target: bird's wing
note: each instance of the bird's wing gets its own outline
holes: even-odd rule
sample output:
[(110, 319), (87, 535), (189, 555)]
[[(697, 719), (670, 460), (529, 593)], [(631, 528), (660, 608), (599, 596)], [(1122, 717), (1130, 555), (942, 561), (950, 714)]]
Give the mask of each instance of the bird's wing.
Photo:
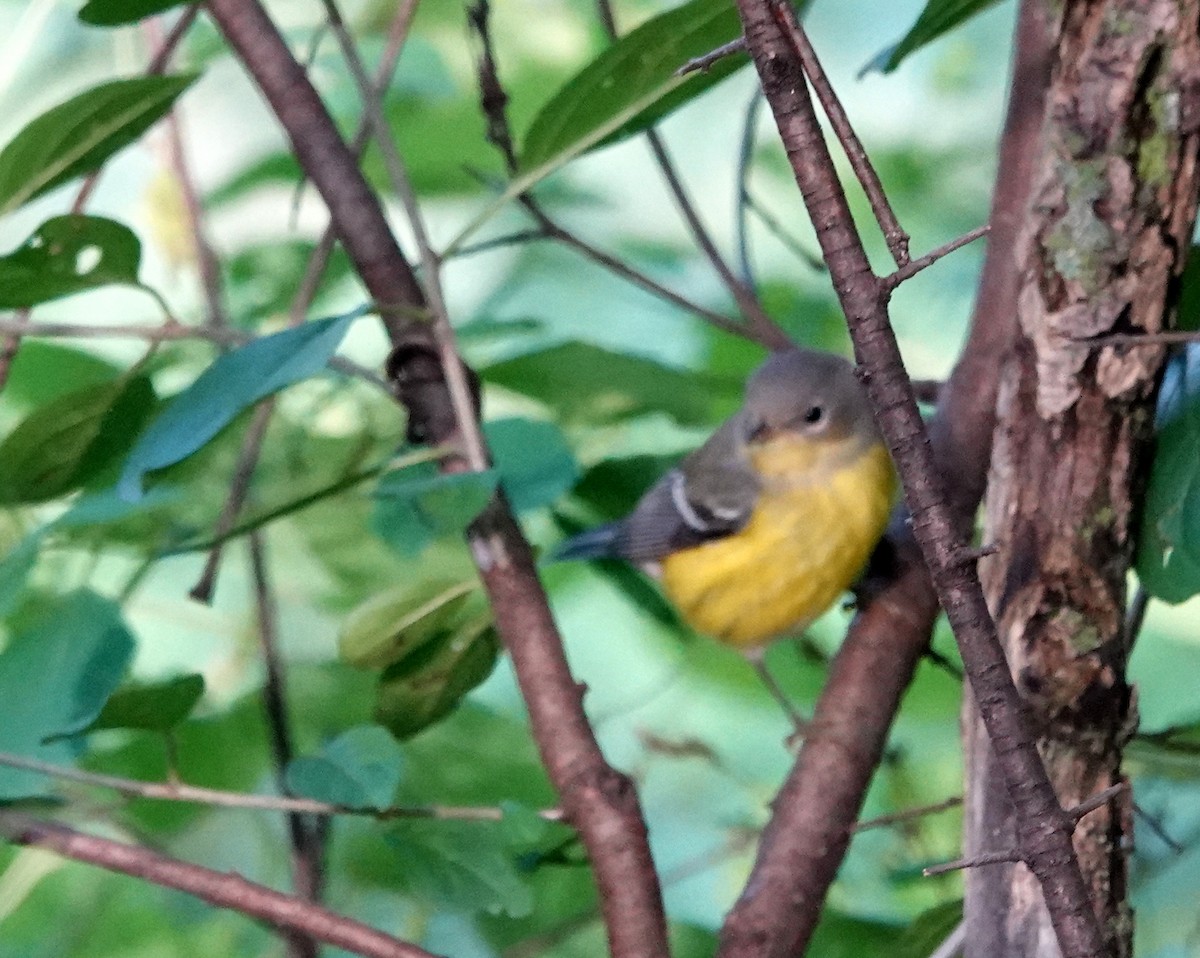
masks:
[(672, 552), (729, 535), (741, 529), (749, 518), (758, 496), (759, 482), (748, 461), (738, 437), (738, 424), (730, 420), (702, 446), (669, 472), (645, 494), (631, 514), (613, 527), (610, 554), (638, 562), (658, 559)]

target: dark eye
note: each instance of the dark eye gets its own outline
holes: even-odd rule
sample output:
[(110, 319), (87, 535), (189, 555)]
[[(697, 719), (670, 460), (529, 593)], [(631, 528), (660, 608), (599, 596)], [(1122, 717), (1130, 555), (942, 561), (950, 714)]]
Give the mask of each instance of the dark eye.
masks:
[(810, 424), (815, 424), (821, 421), (824, 415), (824, 410), (818, 406), (812, 406), (803, 415), (803, 422)]

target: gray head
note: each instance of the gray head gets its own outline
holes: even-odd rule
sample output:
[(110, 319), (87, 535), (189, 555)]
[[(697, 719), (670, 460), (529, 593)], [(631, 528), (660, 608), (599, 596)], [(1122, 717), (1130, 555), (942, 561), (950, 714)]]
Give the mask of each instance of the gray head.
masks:
[(851, 362), (833, 354), (803, 349), (790, 349), (772, 354), (748, 380), (741, 414), (746, 430), (745, 438), (751, 442), (762, 442), (782, 432), (790, 432), (837, 441), (854, 437), (869, 440), (876, 436), (873, 418), (864, 392), (856, 377)]

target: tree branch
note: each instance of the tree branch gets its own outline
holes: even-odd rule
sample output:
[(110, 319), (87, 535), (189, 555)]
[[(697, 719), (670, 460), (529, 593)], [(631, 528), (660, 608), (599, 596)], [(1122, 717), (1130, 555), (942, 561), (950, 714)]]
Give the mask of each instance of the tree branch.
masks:
[[(560, 795), (565, 819), (579, 830), (597, 878), (612, 954), (618, 958), (663, 955), (667, 950), (665, 919), (641, 810), (632, 781), (606, 764), (582, 708), (582, 691), (571, 675), (529, 547), (502, 496), (497, 496), (469, 531), (469, 544), (496, 617), (497, 628), (511, 656), (543, 762)], [(251, 0), (209, 0), (209, 10), (221, 31), (258, 81), (294, 145), (298, 160), (325, 200), (342, 241), (374, 299), (388, 308), (388, 328), (396, 347), (390, 364), (397, 375), (397, 390), (422, 436), (438, 443), (455, 435), (456, 419), (439, 360), (438, 348), (429, 325), (414, 325), (410, 317), (426, 315), (424, 295), (387, 226), (382, 210), (304, 73), (258, 2)]]
[(164, 856), (148, 849), (97, 837), (57, 824), (9, 811), (0, 811), (0, 833), (9, 843), (45, 849), (65, 857), (185, 892), (218, 907), (231, 909), (266, 922), (281, 930), (296, 932), (367, 958), (437, 958), (431, 953), (320, 906), (267, 888), (233, 873), (224, 873)]
[[(1103, 942), (1071, 842), (1071, 821), (1058, 803), (1037, 751), (1031, 718), (1012, 681), (974, 567), (958, 560), (964, 543), (961, 517), (946, 497), (888, 317), (885, 288), (871, 270), (807, 90), (802, 69), (802, 32), (791, 7), (775, 0), (738, 0), (746, 38), (833, 279), (877, 418), (898, 469), (912, 517), (912, 530), (956, 637), (1017, 814), (1023, 856), (1041, 884), (1064, 955), (1068, 958), (1094, 958), (1103, 953)], [(784, 955), (792, 952), (791, 941), (776, 938), (764, 952), (760, 929), (731, 917), (722, 940), (723, 955)], [(752, 882), (750, 898), (763, 890)], [(746, 932), (758, 932), (758, 942)]]

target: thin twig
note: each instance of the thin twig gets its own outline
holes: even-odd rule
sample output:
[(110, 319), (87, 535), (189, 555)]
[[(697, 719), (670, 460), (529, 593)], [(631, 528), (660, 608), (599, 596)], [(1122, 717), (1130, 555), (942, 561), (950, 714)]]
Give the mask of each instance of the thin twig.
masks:
[(1185, 847), (1173, 839), (1159, 820), (1135, 801), (1133, 807), (1134, 812), (1147, 826), (1174, 854), (1180, 855), (1185, 851)]
[[(303, 814), (324, 817), (344, 815), (373, 818), (382, 821), (397, 819), (422, 819), (468, 821), (501, 821), (505, 815), (500, 807), (428, 805), (414, 806), (389, 806), (378, 808), (340, 805), (302, 797), (231, 792), (178, 782), (162, 783), (132, 779), (63, 766), (9, 753), (0, 753), (0, 765), (39, 773), (54, 778), (109, 790), (137, 799), (195, 804), (213, 807)], [(543, 820), (555, 822), (563, 820), (559, 809), (544, 809), (536, 812)]]
[(235, 873), (224, 873), (175, 859), (144, 848), (91, 835), (58, 824), (6, 810), (0, 812), (0, 835), (13, 844), (45, 849), (65, 857), (138, 878), (192, 895), (220, 908), (227, 908), (261, 920), (283, 930), (293, 931), (368, 958), (436, 958), (432, 953), (320, 906), (254, 883)]
[(828, 272), (824, 261), (804, 247), (799, 240), (790, 233), (779, 218), (751, 191), (745, 192), (745, 206), (777, 240), (812, 269), (819, 272)]
[(959, 870), (997, 864), (1014, 863), (1021, 860), (1020, 854), (1013, 850), (986, 853), (969, 858), (962, 858), (932, 866), (923, 869), (922, 874), (926, 877), (933, 877)]
[[(279, 646), (277, 607), (268, 572), (262, 530), (249, 533), (248, 541), (256, 609), (260, 652), (265, 668), (263, 703), (277, 783), (281, 792), (287, 794), (285, 772), (294, 755), (288, 707), (285, 670)], [(291, 850), (293, 887), (297, 895), (307, 901), (320, 901), (323, 883), (323, 861), (326, 830), (323, 824), (309, 820), (299, 811), (286, 813)], [(310, 939), (291, 939), (291, 947), (296, 953), (315, 955), (315, 943)]]
[[(297, 287), (289, 312), (292, 324), (297, 324), (302, 321), (315, 299), (336, 243), (335, 225), (332, 217), (310, 255), (300, 282)], [(401, 0), (388, 26), (385, 45), (373, 78), (373, 86), (380, 97), (388, 89), (409, 35), (419, 0)], [(356, 158), (361, 159), (370, 140), (372, 125), (369, 115), (364, 111), (351, 142), (351, 150)]]
[(909, 236), (900, 225), (887, 197), (879, 178), (820, 62), (806, 32), (797, 19), (793, 17), (795, 28), (787, 32), (786, 37), (799, 61), (807, 79), (817, 97), (852, 168), (867, 197), (897, 267), (902, 268), (909, 263)]
[(1102, 348), (1112, 346), (1157, 346), (1193, 343), (1200, 340), (1200, 330), (1167, 330), (1154, 332), (1106, 334), (1094, 337), (1070, 339), (1072, 343), (1093, 348)]
[[(762, 340), (759, 331), (699, 304), (662, 285), (617, 257), (591, 244), (553, 220), (530, 193), (523, 193), (516, 198), (547, 237), (570, 247), (615, 275), (686, 311), (696, 315), (715, 327), (731, 334), (754, 339), (769, 347), (779, 345), (774, 335)], [(487, 120), (488, 138), (500, 152), (511, 175), (519, 166), (505, 110), (507, 98), (499, 79), (487, 24), (488, 6), (486, 0), (481, 0), (468, 9), (469, 18), (482, 46), (478, 64), (481, 106)]]
[(889, 275), (882, 278), (881, 282), (887, 289), (892, 290), (947, 255), (989, 233), (990, 226), (986, 223), (916, 259), (912, 260)]
[(675, 76), (684, 76), (693, 72), (707, 72), (716, 62), (729, 56), (746, 50), (745, 38), (740, 36), (738, 38), (720, 46), (701, 56), (690, 59), (675, 71)]
[(434, 336), (453, 408), (466, 462), (473, 471), (485, 471), (491, 464), (476, 413), (472, 388), (458, 351), (441, 284), (439, 259), (431, 244), (405, 162), (398, 149), (383, 112), (379, 98), (366, 73), (353, 40), (345, 26), (335, 0), (322, 0), (327, 18), (357, 87), (393, 190), (400, 199), (417, 243), (422, 274), (422, 284), (433, 321)]
[[(49, 338), (125, 338), (143, 340), (151, 343), (187, 340), (203, 340), (224, 346), (241, 346), (253, 341), (256, 337), (241, 330), (208, 326), (193, 326), (170, 322), (157, 326), (141, 324), (79, 324), (59, 322), (42, 322), (19, 318), (7, 319), (0, 318), (0, 335), (10, 335)], [(328, 362), (330, 368), (369, 383), (390, 393), (390, 386), (374, 371), (339, 356), (334, 356)]]
[[(651, 127), (644, 134), (653, 156), (665, 180), (670, 193), (695, 242), (739, 308), (746, 322), (760, 342), (782, 349), (792, 345), (790, 338), (767, 314), (754, 292), (734, 274), (721, 255), (702, 221), (660, 134)], [(610, 0), (597, 0), (597, 6), (601, 19), (611, 39), (617, 39), (618, 33)]]
[(751, 200), (748, 187), (759, 113), (764, 102), (760, 88), (756, 86), (745, 111), (740, 141), (736, 179), (735, 211), (736, 215), (736, 243), (742, 280), (749, 289), (757, 289), (749, 253), (748, 218), (747, 214)]
[[(954, 860), (923, 869), (923, 874), (928, 877), (939, 875), (958, 870), (994, 864), (1023, 861), (1025, 857), (1018, 849), (1007, 849)], [(1067, 819), (1076, 824), (1085, 816), (1111, 801), (1116, 796), (1128, 790), (1130, 786), (1127, 780), (1106, 788), (1066, 811)]]
[(191, 598), (206, 605), (211, 603), (224, 544), (246, 501), (262, 444), (274, 409), (274, 398), (267, 398), (256, 408), (246, 433), (232, 474), (229, 480), (229, 490), (214, 528), (213, 538), (216, 542), (209, 551), (204, 567), (198, 580), (189, 592)]
[(961, 806), (963, 801), (962, 796), (954, 796), (941, 802), (909, 809), (861, 821), (855, 824), (853, 829), (856, 833), (868, 830), (900, 824), (931, 815), (940, 813)]

